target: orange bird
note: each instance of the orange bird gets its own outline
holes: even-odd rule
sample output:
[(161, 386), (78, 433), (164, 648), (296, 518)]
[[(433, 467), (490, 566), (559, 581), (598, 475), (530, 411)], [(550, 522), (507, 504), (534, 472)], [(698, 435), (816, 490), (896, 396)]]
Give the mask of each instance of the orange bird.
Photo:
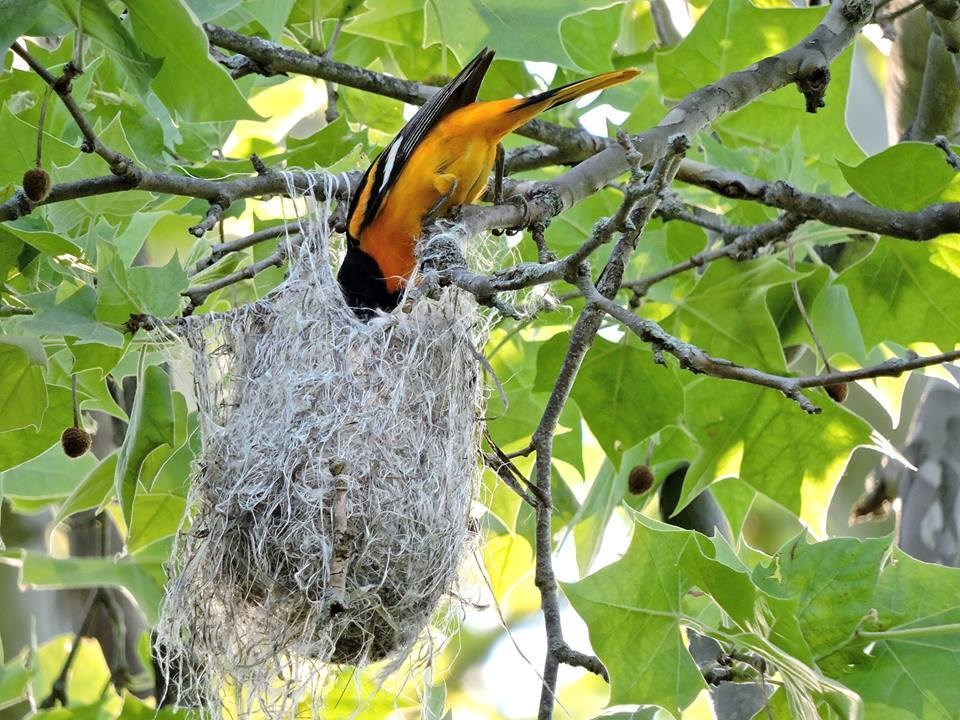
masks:
[(483, 49), (454, 78), (427, 101), (367, 169), (352, 200), (347, 222), (347, 251), (337, 277), (348, 304), (363, 319), (372, 316), (377, 309), (389, 311), (397, 305), (406, 282), (415, 268), (415, 244), (426, 220), (444, 215), (450, 208), (476, 201), (483, 193), (496, 160), (499, 143), (508, 134), (542, 112), (586, 94), (627, 81), (640, 72), (632, 69), (609, 72), (524, 98), (476, 102), (480, 84), (493, 59), (494, 51)]

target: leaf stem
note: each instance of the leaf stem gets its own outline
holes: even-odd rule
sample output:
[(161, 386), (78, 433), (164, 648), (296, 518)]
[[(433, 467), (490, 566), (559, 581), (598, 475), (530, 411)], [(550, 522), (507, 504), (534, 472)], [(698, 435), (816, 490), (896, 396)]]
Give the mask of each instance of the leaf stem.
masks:
[(77, 385), (77, 377), (75, 373), (71, 375), (71, 394), (72, 402), (73, 424), (74, 428), (80, 428), (80, 415), (78, 402)]
[(857, 633), (858, 637), (865, 639), (876, 640), (884, 640), (914, 638), (960, 633), (960, 623), (950, 623), (950, 624), (905, 628), (897, 628), (880, 631), (870, 631), (862, 630)]
[(42, 152), (44, 128), (46, 115), (48, 107), (48, 103), (52, 90), (52, 86), (47, 85), (42, 99), (37, 128), (37, 136), (35, 166), (39, 169), (42, 165)]

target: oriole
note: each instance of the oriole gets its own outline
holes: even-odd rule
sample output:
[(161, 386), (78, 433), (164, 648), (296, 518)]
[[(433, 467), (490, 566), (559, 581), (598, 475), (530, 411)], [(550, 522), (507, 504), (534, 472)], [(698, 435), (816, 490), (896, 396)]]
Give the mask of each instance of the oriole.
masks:
[(524, 98), (476, 102), (480, 84), (493, 59), (494, 51), (484, 49), (423, 105), (367, 169), (350, 204), (347, 226), (347, 251), (337, 276), (348, 305), (361, 317), (370, 317), (376, 309), (391, 310), (397, 305), (406, 282), (415, 267), (414, 247), (426, 218), (440, 217), (450, 208), (477, 200), (485, 191), (501, 139), (541, 112), (592, 92), (632, 79), (639, 71), (631, 69), (609, 72)]

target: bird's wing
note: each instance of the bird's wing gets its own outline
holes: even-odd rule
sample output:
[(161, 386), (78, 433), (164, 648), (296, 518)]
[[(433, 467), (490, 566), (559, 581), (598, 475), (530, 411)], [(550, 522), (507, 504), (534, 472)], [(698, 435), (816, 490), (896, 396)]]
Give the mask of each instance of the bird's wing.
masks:
[(388, 191), (413, 153), (430, 131), (446, 115), (475, 101), (484, 76), (494, 56), (494, 51), (484, 48), (448, 83), (428, 99), (366, 171), (351, 202), (348, 227), (354, 238), (375, 218)]

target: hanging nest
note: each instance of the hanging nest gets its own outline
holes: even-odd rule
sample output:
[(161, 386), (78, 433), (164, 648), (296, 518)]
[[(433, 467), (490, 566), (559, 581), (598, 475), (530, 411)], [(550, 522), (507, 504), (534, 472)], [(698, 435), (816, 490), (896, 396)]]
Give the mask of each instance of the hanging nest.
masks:
[[(203, 445), (191, 483), (189, 524), (177, 539), (158, 635), (168, 667), (197, 668), (188, 682), (178, 678), (181, 695), (188, 688), (194, 702), (216, 704), (225, 688), (243, 686), (258, 706), (291, 712), (322, 664), (360, 665), (386, 659), (398, 666), (422, 636), (442, 599), (449, 596), (468, 543), (468, 514), (478, 481), (478, 421), (483, 405), (476, 350), (484, 342), (486, 327), (471, 297), (449, 289), (436, 300), (420, 299), (408, 309), (362, 323), (346, 306), (332, 272), (328, 244), (328, 206), (319, 205), (309, 220), (301, 220), (302, 247), (290, 247), (291, 267), (284, 284), (259, 301), (228, 312), (190, 317), (181, 331), (192, 355)], [(277, 701), (278, 677), (287, 684)]]

